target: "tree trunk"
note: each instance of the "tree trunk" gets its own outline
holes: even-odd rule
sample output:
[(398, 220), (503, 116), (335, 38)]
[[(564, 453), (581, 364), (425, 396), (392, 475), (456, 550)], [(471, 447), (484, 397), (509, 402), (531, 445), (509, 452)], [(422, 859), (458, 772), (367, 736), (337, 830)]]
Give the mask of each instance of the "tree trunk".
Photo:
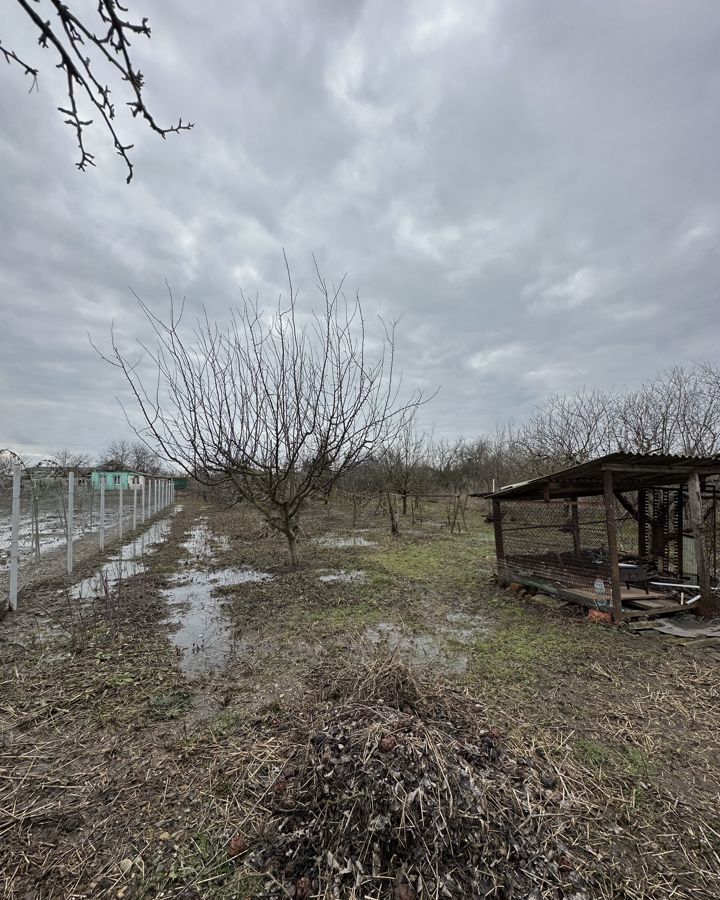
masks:
[(399, 530), (394, 502), (394, 500), (389, 491), (387, 493), (387, 497), (391, 526), (391, 533), (395, 535), (399, 534)]
[(402, 513), (403, 515), (407, 515), (407, 494), (403, 493), (402, 496)]
[(288, 546), (290, 559), (290, 564), (293, 569), (299, 568), (299, 559), (297, 547), (297, 535), (295, 530), (291, 527), (286, 533), (286, 537), (288, 542)]

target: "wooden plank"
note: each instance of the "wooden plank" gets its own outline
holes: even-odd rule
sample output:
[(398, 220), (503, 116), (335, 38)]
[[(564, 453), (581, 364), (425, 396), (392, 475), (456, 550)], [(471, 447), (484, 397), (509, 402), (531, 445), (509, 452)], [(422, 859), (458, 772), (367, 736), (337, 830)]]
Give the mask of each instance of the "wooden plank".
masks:
[(607, 531), (613, 610), (613, 620), (617, 622), (621, 621), (622, 613), (621, 588), (617, 540), (617, 527), (615, 511), (615, 504), (613, 490), (613, 476), (611, 471), (603, 470), (603, 484)]
[(699, 475), (695, 474), (688, 481), (688, 508), (695, 546), (695, 554), (699, 588), (701, 596), (697, 606), (700, 613), (709, 616), (715, 615), (717, 611), (710, 590), (710, 582), (707, 561)]
[(688, 612), (691, 608), (677, 604), (672, 604), (648, 610), (636, 610), (626, 611), (622, 613), (622, 620), (630, 620), (645, 617), (663, 615), (667, 615), (684, 612)]

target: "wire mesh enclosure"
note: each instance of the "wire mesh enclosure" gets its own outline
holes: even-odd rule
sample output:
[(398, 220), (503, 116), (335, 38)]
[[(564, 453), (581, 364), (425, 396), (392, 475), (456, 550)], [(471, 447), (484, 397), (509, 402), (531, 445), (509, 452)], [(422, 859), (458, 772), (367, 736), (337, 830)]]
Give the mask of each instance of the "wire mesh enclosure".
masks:
[[(516, 502), (504, 504), (502, 522), (504, 558), (499, 561), (500, 574), (508, 580), (519, 577), (560, 584), (609, 596), (611, 588), (611, 574), (604, 504), (602, 498), (591, 497), (570, 501), (565, 500)], [(637, 528), (630, 514), (623, 511), (618, 517), (618, 542), (624, 556), (637, 554)]]
[(717, 496), (716, 480), (720, 474), (720, 459), (618, 453), (526, 482), (509, 486), (491, 495), (500, 582), (520, 582), (586, 605), (612, 610), (616, 620), (624, 614), (637, 615), (637, 609), (666, 613), (684, 605), (686, 597), (707, 615), (720, 612), (720, 586), (718, 577)]

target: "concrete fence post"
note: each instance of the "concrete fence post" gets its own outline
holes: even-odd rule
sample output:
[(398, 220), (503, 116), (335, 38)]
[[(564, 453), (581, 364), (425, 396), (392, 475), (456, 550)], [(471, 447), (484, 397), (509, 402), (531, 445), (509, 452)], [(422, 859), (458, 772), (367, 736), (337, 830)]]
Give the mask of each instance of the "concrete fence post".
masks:
[(106, 476), (102, 475), (100, 477), (100, 511), (99, 515), (100, 519), (99, 523), (100, 545), (101, 551), (104, 550), (105, 544), (105, 500), (106, 480)]
[(17, 463), (13, 465), (13, 477), (11, 523), (10, 570), (9, 597), (9, 608), (12, 612), (17, 610), (19, 554), (20, 508), (21, 476), (22, 472), (21, 465)]
[(158, 512), (159, 483), (160, 481), (156, 478), (154, 482), (154, 514), (156, 515)]
[(138, 488), (134, 487), (132, 492), (133, 494), (133, 531), (137, 530), (137, 500)]
[(118, 529), (119, 537), (122, 538), (123, 536), (123, 488), (122, 481), (120, 481), (118, 495), (119, 493), (118, 508), (119, 515), (118, 518)]
[(146, 518), (145, 505), (145, 494), (146, 496), (145, 483), (146, 479), (142, 475), (141, 492), (141, 522), (144, 523)]
[(74, 527), (74, 497), (75, 475), (74, 471), (69, 471), (67, 484), (68, 492), (67, 523), (67, 570), (69, 576), (73, 571)]

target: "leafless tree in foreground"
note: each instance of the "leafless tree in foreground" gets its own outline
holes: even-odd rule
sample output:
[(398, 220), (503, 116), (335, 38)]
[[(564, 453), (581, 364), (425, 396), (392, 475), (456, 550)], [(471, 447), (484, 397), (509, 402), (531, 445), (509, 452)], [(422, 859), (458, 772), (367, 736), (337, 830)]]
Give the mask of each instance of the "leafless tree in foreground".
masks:
[[(83, 106), (95, 110), (102, 120), (113, 141), (115, 149), (127, 165), (129, 183), (133, 175), (133, 166), (127, 153), (134, 145), (122, 143), (115, 126), (116, 109), (106, 79), (111, 78), (128, 85), (128, 106), (133, 117), (144, 119), (149, 128), (164, 139), (168, 134), (190, 129), (193, 125), (179, 120), (177, 124), (167, 127), (160, 126), (147, 107), (144, 97), (144, 76), (134, 65), (131, 56), (131, 42), (137, 36), (150, 38), (151, 31), (147, 18), (133, 22), (127, 17), (128, 9), (117, 0), (96, 0), (96, 15), (94, 19), (87, 10), (73, 11), (65, 0), (16, 0), (37, 30), (39, 46), (56, 52), (56, 67), (63, 72), (67, 102), (58, 108), (75, 133), (80, 155), (77, 166), (82, 172), (88, 165), (95, 166), (95, 157), (85, 146), (85, 131), (92, 122), (83, 111)], [(31, 80), (31, 91), (37, 87), (38, 69), (0, 41), (0, 52), (8, 64), (19, 66)]]
[(417, 392), (405, 403), (398, 398), (399, 383), (394, 376), (394, 327), (384, 327), (379, 357), (370, 361), (365, 354), (365, 324), (358, 296), (348, 303), (340, 286), (329, 288), (316, 266), (322, 309), (302, 324), (288, 267), (289, 296), (269, 318), (263, 315), (256, 301), (245, 299), (232, 314), (229, 325), (221, 326), (206, 317), (197, 323), (190, 339), (181, 334), (182, 309), (177, 313), (172, 301), (168, 321), (161, 320), (140, 302), (157, 341), (153, 348), (141, 343), (157, 375), (151, 386), (139, 374), (138, 364), (121, 351), (113, 336), (111, 362), (121, 369), (133, 392), (145, 423), (138, 434), (154, 438), (167, 459), (201, 483), (224, 488), (231, 502), (248, 501), (287, 539), (291, 565), (298, 566), (297, 536), (302, 508), (312, 494), (328, 489), (343, 475), (372, 457), (382, 445), (391, 442), (423, 399)]

